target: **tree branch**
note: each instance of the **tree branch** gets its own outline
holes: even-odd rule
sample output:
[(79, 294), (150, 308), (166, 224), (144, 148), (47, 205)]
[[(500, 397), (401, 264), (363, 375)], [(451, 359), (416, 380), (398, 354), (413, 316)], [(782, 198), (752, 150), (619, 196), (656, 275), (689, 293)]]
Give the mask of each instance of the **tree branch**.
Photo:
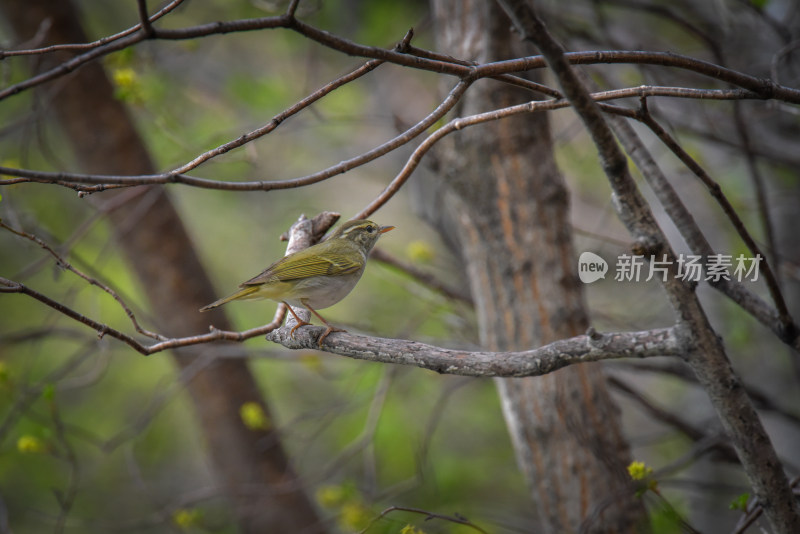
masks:
[(434, 275), (419, 268), (413, 264), (405, 262), (388, 253), (380, 248), (374, 248), (370, 257), (375, 260), (398, 269), (411, 277), (419, 283), (440, 294), (450, 299), (456, 300), (472, 306), (474, 305), (471, 295), (460, 288), (454, 287), (435, 277)]
[[(474, 352), (442, 348), (414, 341), (363, 336), (340, 332), (330, 334), (323, 342), (321, 350), (357, 359), (376, 362), (415, 366), (445, 374), (479, 377), (511, 377), (540, 376), (573, 364), (620, 358), (642, 358), (668, 355), (677, 356), (683, 354), (685, 350), (672, 327), (646, 331), (600, 334), (591, 330), (588, 334), (562, 340), (531, 350), (515, 352)], [(273, 330), (267, 335), (267, 339), (291, 349), (320, 349), (316, 341), (325, 328), (305, 326), (297, 330), (292, 339), (287, 328)]]
[(777, 309), (780, 321), (784, 331), (780, 337), (784, 340), (798, 337), (798, 329), (794, 324), (782, 294), (776, 277), (768, 261), (767, 255), (763, 253), (751, 235), (716, 181), (711, 178), (708, 174), (653, 117), (648, 111), (645, 105), (637, 115), (640, 121), (649, 127), (654, 133), (700, 180), (720, 206), (739, 236), (748, 248), (755, 258), (761, 256), (764, 275), (768, 289)]
[(281, 325), (286, 311), (285, 306), (281, 304), (276, 311), (273, 321), (266, 325), (241, 332), (219, 330), (211, 326), (208, 334), (169, 339), (150, 345), (144, 345), (131, 336), (82, 314), (28, 287), (21, 283), (0, 277), (0, 293), (19, 293), (27, 295), (71, 318), (88, 326), (96, 331), (99, 339), (107, 335), (125, 343), (141, 354), (148, 355), (170, 349), (223, 340), (240, 342), (267, 333)]
[[(480, 377), (508, 377), (539, 376), (573, 364), (619, 358), (641, 358), (666, 355), (679, 356), (686, 352), (672, 327), (638, 332), (600, 334), (591, 330), (588, 334), (555, 342), (536, 349), (518, 352), (473, 352), (448, 349), (417, 342), (337, 333), (329, 335), (323, 343), (322, 350), (356, 359), (415, 366), (446, 374)], [(211, 326), (208, 334), (170, 339), (150, 345), (144, 345), (132, 337), (82, 314), (20, 283), (0, 277), (0, 292), (25, 294), (96, 330), (100, 337), (107, 335), (127, 344), (142, 354), (147, 355), (174, 348), (225, 340), (240, 342), (267, 333), (267, 339), (293, 349), (319, 349), (317, 339), (324, 329), (320, 327), (303, 327), (297, 330), (293, 339), (289, 335), (291, 324), (279, 329), (285, 315), (285, 306), (280, 304), (272, 322), (263, 326), (240, 332), (218, 330)]]
[(0, 227), (5, 229), (14, 234), (34, 242), (48, 252), (55, 258), (57, 265), (72, 272), (90, 284), (99, 288), (111, 296), (121, 307), (130, 320), (137, 332), (148, 337), (161, 341), (167, 340), (164, 336), (147, 330), (141, 327), (133, 312), (116, 291), (96, 279), (91, 277), (74, 267), (54, 250), (46, 243), (36, 236), (20, 230), (18, 230), (7, 225), (0, 218)]
[[(617, 137), (638, 168), (653, 191), (667, 214), (673, 222), (692, 252), (705, 258), (711, 256), (715, 253), (696, 221), (665, 176), (646, 147), (630, 124), (618, 117), (612, 116), (609, 120)], [(708, 281), (709, 285), (727, 296), (755, 319), (772, 330), (779, 339), (796, 350), (800, 350), (800, 336), (790, 334), (797, 331), (797, 327), (787, 327), (776, 310), (757, 295), (736, 281), (721, 279)], [(636, 118), (634, 113), (630, 118)]]
[[(372, 161), (411, 141), (433, 125), (452, 109), (470, 85), (472, 81), (461, 81), (455, 86), (444, 100), (425, 118), (403, 133), (365, 153), (308, 176), (286, 180), (236, 182), (213, 180), (189, 176), (172, 171), (155, 175), (126, 176), (70, 173), (57, 173), (0, 167), (0, 173), (21, 178), (0, 180), (0, 185), (10, 185), (26, 182), (50, 183), (68, 186), (79, 191), (92, 192), (102, 191), (112, 184), (129, 186), (178, 183), (203, 188), (234, 191), (267, 191), (300, 187), (313, 184), (343, 173)], [(219, 154), (246, 143), (235, 140), (201, 155), (181, 168), (193, 168)], [(269, 124), (240, 138), (252, 136), (245, 141), (250, 141), (273, 130), (280, 122), (273, 120)], [(93, 188), (82, 184), (96, 184)], [(265, 131), (259, 135), (255, 133), (260, 131)]]
[[(800, 532), (800, 516), (781, 463), (755, 410), (733, 371), (718, 337), (711, 326), (691, 287), (670, 276), (662, 283), (677, 316), (680, 335), (690, 348), (686, 357), (715, 408), (735, 448), (746, 473), (773, 529), (786, 534)], [(598, 151), (601, 163), (614, 194), (615, 207), (620, 218), (643, 249), (665, 255), (668, 260), (674, 258), (674, 253), (629, 172), (626, 156), (617, 143), (597, 104), (570, 65), (563, 48), (553, 37), (530, 3), (520, 0), (498, 0), (521, 35), (540, 49), (558, 80), (562, 90), (583, 122)]]

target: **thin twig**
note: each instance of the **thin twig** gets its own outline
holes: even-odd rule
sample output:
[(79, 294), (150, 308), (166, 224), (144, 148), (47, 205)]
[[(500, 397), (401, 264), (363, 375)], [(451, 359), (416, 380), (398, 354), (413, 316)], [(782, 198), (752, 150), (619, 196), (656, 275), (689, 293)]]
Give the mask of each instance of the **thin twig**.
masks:
[(720, 206), (739, 236), (748, 248), (753, 256), (762, 258), (761, 264), (766, 283), (784, 329), (786, 338), (793, 338), (798, 335), (797, 328), (794, 324), (774, 273), (767, 258), (749, 232), (734, 208), (723, 192), (721, 187), (703, 168), (654, 118), (643, 104), (637, 115), (640, 121), (651, 129), (654, 133), (700, 180)]
[[(7, 57), (29, 55), (39, 55), (59, 51), (80, 51), (91, 50), (112, 42), (135, 33), (142, 29), (142, 24), (139, 23), (116, 34), (110, 35), (89, 43), (76, 43), (51, 45), (46, 47), (33, 49), (0, 50), (0, 60), (5, 59)], [(146, 20), (150, 23), (154, 22), (166, 15), (183, 3), (186, 0), (174, 0)]]
[(100, 322), (90, 318), (20, 283), (0, 276), (0, 293), (19, 293), (27, 295), (41, 302), (67, 316), (90, 327), (96, 331), (99, 339), (107, 335), (125, 343), (141, 354), (148, 355), (171, 349), (215, 341), (236, 341), (240, 342), (269, 332), (280, 327), (286, 310), (284, 305), (279, 304), (275, 317), (272, 322), (266, 325), (240, 332), (219, 330), (212, 326), (209, 333), (200, 335), (178, 338), (171, 338), (152, 345), (144, 345), (131, 336)]
[(364, 534), (378, 521), (390, 513), (400, 511), (426, 515), (426, 521), (432, 519), (438, 519), (466, 526), (484, 534), (489, 534), (483, 529), (462, 516), (451, 516), (430, 512), (425, 510), (407, 507), (395, 506), (391, 506), (383, 511), (369, 523), (370, 524), (358, 533)]
[[(41, 182), (62, 185), (66, 184), (73, 189), (94, 192), (101, 191), (107, 188), (109, 184), (123, 184), (127, 186), (178, 183), (204, 188), (234, 191), (265, 191), (300, 187), (316, 183), (348, 171), (372, 161), (411, 141), (424, 132), (452, 109), (469, 86), (472, 81), (460, 81), (450, 92), (446, 98), (425, 118), (403, 133), (365, 153), (313, 174), (288, 180), (267, 181), (234, 182), (203, 179), (170, 172), (154, 175), (127, 176), (68, 173), (55, 173), (0, 167), (0, 173), (21, 178), (0, 180), (0, 185), (11, 185), (23, 182)], [(204, 152), (193, 161), (209, 159)], [(87, 187), (79, 184), (99, 184), (95, 187)]]
[[(709, 438), (704, 430), (698, 428), (679, 416), (656, 405), (643, 394), (624, 381), (612, 376), (607, 379), (611, 385), (617, 390), (631, 398), (636, 402), (651, 416), (677, 430), (694, 442), (699, 443)], [(728, 443), (716, 442), (715, 448), (722, 460), (731, 463), (738, 464), (739, 460), (734, 449)]]
[(136, 0), (138, 13), (139, 14), (140, 22), (141, 29), (143, 34), (146, 38), (150, 38), (154, 33), (154, 29), (151, 23), (150, 19), (148, 15), (147, 6), (146, 0)]
[(733, 101), (733, 112), (734, 122), (747, 165), (748, 173), (755, 192), (757, 208), (762, 223), (767, 252), (766, 258), (770, 264), (775, 266), (774, 274), (777, 287), (781, 287), (779, 256), (774, 227), (771, 217), (771, 213), (768, 204), (764, 179), (758, 167), (752, 145), (751, 139), (747, 129), (740, 101)]
[(166, 340), (167, 338), (159, 334), (152, 332), (141, 327), (133, 312), (116, 291), (96, 279), (89, 276), (73, 266), (46, 243), (36, 236), (9, 226), (0, 219), (0, 226), (14, 234), (27, 239), (35, 243), (52, 255), (55, 259), (59, 267), (69, 270), (84, 280), (88, 283), (97, 287), (111, 296), (121, 307), (132, 323), (137, 332), (148, 337), (162, 341)]
[[(748, 505), (749, 510), (748, 511), (737, 524), (735, 529), (731, 534), (743, 534), (763, 513), (763, 507), (759, 504), (757, 499), (753, 499)], [(791, 488), (797, 488), (800, 483), (800, 475), (793, 478), (790, 482)]]
[(79, 462), (76, 454), (66, 435), (64, 423), (59, 411), (58, 406), (54, 399), (49, 399), (49, 406), (53, 423), (56, 430), (55, 435), (58, 442), (64, 450), (65, 459), (69, 466), (69, 476), (66, 491), (62, 492), (56, 490), (57, 499), (59, 504), (59, 512), (54, 530), (55, 534), (60, 534), (64, 532), (66, 525), (67, 518), (77, 496), (80, 473)]
[[(615, 130), (616, 135), (648, 183), (666, 212), (693, 253), (707, 259), (715, 253), (700, 227), (631, 125), (617, 116), (608, 118)], [(779, 339), (796, 350), (800, 350), (800, 340), (796, 337), (787, 336), (786, 327), (780, 322), (777, 310), (739, 282), (722, 277), (718, 280), (708, 280), (709, 285), (727, 296), (746, 312), (774, 332)], [(631, 109), (632, 113), (623, 114), (628, 118), (636, 119), (636, 112)]]
[[(174, 175), (180, 175), (190, 171), (205, 162), (217, 156), (221, 155), (272, 132), (286, 120), (337, 89), (369, 73), (383, 63), (380, 59), (367, 62), (350, 72), (323, 86), (272, 118), (267, 124), (259, 128), (221, 145), (198, 156), (191, 161), (167, 173)], [(280, 182), (268, 182), (274, 184)], [(306, 185), (304, 182), (298, 185)]]
[(462, 302), (471, 306), (474, 304), (472, 297), (468, 293), (449, 285), (432, 274), (425, 271), (412, 264), (405, 262), (390, 254), (384, 250), (379, 248), (374, 248), (371, 254), (371, 258), (375, 260), (398, 269), (411, 277), (416, 281), (432, 290), (437, 292), (448, 298)]

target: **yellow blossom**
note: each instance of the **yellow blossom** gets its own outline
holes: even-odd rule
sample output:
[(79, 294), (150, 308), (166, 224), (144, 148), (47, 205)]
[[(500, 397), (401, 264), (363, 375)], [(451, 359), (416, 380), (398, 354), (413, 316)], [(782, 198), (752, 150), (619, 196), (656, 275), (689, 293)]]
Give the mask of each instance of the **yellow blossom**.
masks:
[(341, 508), (341, 514), (339, 520), (341, 527), (346, 530), (360, 530), (367, 526), (371, 520), (372, 514), (370, 510), (361, 502), (356, 500), (345, 503)]
[(428, 263), (434, 259), (435, 255), (435, 249), (428, 243), (421, 240), (416, 240), (408, 244), (406, 250), (406, 254), (412, 261), (420, 263)]
[(645, 462), (637, 461), (633, 461), (627, 468), (629, 474), (633, 480), (642, 480), (650, 476), (653, 472), (652, 468), (646, 466)]
[(347, 497), (347, 493), (342, 486), (334, 485), (328, 485), (319, 488), (316, 493), (317, 499), (324, 508), (332, 508), (340, 506), (344, 503)]
[(113, 70), (112, 75), (113, 81), (116, 86), (120, 88), (132, 88), (137, 82), (137, 76), (135, 71), (131, 68), (119, 68)]
[(194, 526), (198, 525), (202, 517), (202, 511), (197, 509), (185, 509), (177, 509), (173, 514), (172, 519), (175, 524), (184, 531)]
[(46, 451), (47, 447), (45, 443), (37, 437), (29, 435), (22, 435), (17, 442), (17, 448), (20, 453), (42, 453)]
[(259, 403), (255, 402), (245, 402), (240, 408), (240, 416), (245, 425), (252, 430), (266, 430), (270, 428), (270, 420)]

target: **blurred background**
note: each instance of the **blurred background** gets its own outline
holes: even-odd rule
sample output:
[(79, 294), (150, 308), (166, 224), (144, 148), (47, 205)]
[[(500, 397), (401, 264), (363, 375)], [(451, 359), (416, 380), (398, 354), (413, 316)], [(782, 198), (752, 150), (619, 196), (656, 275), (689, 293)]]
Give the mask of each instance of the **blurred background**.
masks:
[[(229, 510), (213, 481), (204, 442), (184, 387), (197, 369), (178, 369), (164, 352), (145, 357), (25, 296), (1, 294), (0, 311), (0, 531), (27, 534), (54, 531), (66, 495), (72, 500), (64, 532), (238, 532)], [(312, 351), (291, 352), (257, 337), (227, 356), (225, 347), (212, 350), (218, 357), (247, 357), (273, 411), (266, 420), (257, 409), (242, 412), (245, 423), (277, 430), (306, 489), (335, 531), (346, 532), (475, 532), (469, 527), (395, 512), (369, 525), (389, 505), (469, 518), (491, 532), (526, 532), (534, 512), (510, 443), (493, 382), (441, 375), (413, 368), (379, 365)], [(146, 42), (102, 58), (119, 100), (126, 104), (160, 172), (186, 163), (199, 154), (261, 126), (290, 105), (363, 62), (319, 46), (288, 30), (224, 34), (195, 40)], [(365, 152), (423, 118), (441, 102), (442, 76), (386, 64), (289, 119), (273, 134), (216, 158), (189, 174), (217, 180), (280, 180), (307, 175)], [(715, 23), (727, 66), (769, 77), (778, 49), (800, 36), (798, 5), (775, 0), (715, 2), (689, 8), (682, 2), (577, 2), (569, 6), (543, 1), (556, 32), (574, 50), (608, 47), (674, 51), (718, 62), (718, 50), (703, 37)], [(403, 167), (414, 143), (364, 166), (311, 187), (267, 192), (225, 192), (175, 185), (167, 188), (220, 297), (284, 254), (278, 237), (301, 215), (336, 210), (346, 220), (367, 205)], [(677, 532), (677, 513), (702, 532), (729, 532), (741, 513), (729, 506), (749, 490), (738, 466), (692, 457), (698, 443), (655, 415), (658, 410), (676, 413), (700, 430), (719, 427), (703, 392), (684, 378), (622, 361), (607, 365), (610, 377), (635, 389), (613, 388), (635, 459), (655, 468), (670, 467), (658, 480), (667, 502), (649, 502), (655, 532)], [(559, 165), (570, 186), (576, 252), (593, 251), (610, 263), (610, 276), (585, 288), (593, 326), (599, 330), (637, 330), (672, 325), (671, 312), (657, 281), (628, 283), (613, 280), (616, 258), (630, 250), (630, 238), (617, 220), (595, 150), (571, 111), (551, 114)], [(0, 189), (0, 219), (41, 238), (77, 268), (115, 288), (147, 329), (161, 331), (103, 213), (71, 189), (22, 183)], [(353, 293), (324, 316), (351, 331), (477, 349), (478, 337), (472, 307), (431, 290), (395, 268), (373, 260)], [(737, 372), (768, 399), (763, 416), (778, 451), (794, 474), (800, 471), (797, 356), (721, 296), (702, 284), (698, 289), (725, 341)], [(787, 298), (797, 312), (796, 225), (799, 157), (797, 109), (747, 102), (745, 120), (764, 133), (753, 138), (776, 227)], [(655, 106), (687, 148), (718, 180), (749, 228), (765, 242), (748, 166), (730, 131), (731, 104), (661, 100)], [(435, 47), (427, 2), (302, 2), (298, 17), (309, 23), (367, 46), (391, 47), (413, 26), (417, 48)], [(113, 327), (132, 333), (128, 317), (111, 297), (58, 266), (41, 246), (0, 230), (0, 272)], [(29, 91), (0, 103), (0, 165), (47, 170), (72, 170), (74, 159), (44, 99)], [(409, 187), (370, 218), (398, 228), (382, 238), (378, 247), (468, 293), (445, 243), (420, 219)], [(648, 139), (660, 163), (717, 250), (734, 256), (746, 251), (705, 189), (656, 141)], [(164, 19), (163, 27), (179, 28), (208, 22), (279, 14), (286, 5), (265, 1), (205, 0), (184, 5)], [(122, 31), (138, 21), (135, 2), (78, 1), (83, 23), (92, 39)], [(619, 66), (587, 69), (601, 88), (663, 83), (664, 69)], [(225, 307), (237, 331), (266, 324), (273, 318), (274, 302), (236, 302)], [(793, 48), (777, 61), (782, 84), (798, 86), (800, 68)], [(28, 77), (30, 60), (0, 63), (3, 86)], [(435, 150), (411, 180), (435, 180)], [(678, 252), (689, 252), (661, 212), (657, 213)], [(3, 49), (20, 47), (9, 28), (0, 26)], [(704, 30), (675, 22), (668, 10)], [(767, 294), (760, 282), (751, 285), (761, 295)]]

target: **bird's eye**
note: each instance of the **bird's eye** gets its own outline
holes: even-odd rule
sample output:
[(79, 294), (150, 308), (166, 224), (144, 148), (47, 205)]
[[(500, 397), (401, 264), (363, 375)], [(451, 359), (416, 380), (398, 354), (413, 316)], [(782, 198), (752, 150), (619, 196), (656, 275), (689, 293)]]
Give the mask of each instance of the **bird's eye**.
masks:
[(375, 233), (376, 229), (376, 227), (371, 225), (367, 227), (367, 231), (372, 234), (373, 233)]

